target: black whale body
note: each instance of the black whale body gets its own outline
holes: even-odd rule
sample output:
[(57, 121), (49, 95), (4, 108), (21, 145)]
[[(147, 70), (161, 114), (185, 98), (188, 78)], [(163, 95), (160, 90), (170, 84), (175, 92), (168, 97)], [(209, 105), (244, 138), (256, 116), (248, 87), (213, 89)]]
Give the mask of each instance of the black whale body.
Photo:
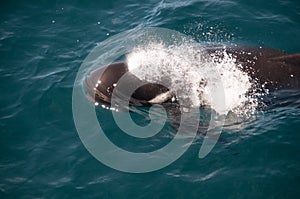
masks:
[[(252, 79), (256, 79), (258, 84), (264, 84), (266, 88), (272, 92), (273, 91), (281, 89), (296, 89), (300, 88), (300, 53), (296, 54), (287, 54), (280, 50), (270, 48), (239, 46), (225, 48), (221, 47), (214, 47), (206, 48), (207, 53), (216, 56), (223, 57), (222, 51), (225, 51), (235, 57), (237, 62), (242, 65), (242, 69), (250, 75)], [(131, 87), (138, 82), (144, 82), (137, 77), (129, 72), (127, 64), (124, 62), (116, 62), (92, 71), (87, 77), (85, 83), (88, 95), (92, 101), (110, 106), (112, 93), (114, 89), (114, 85), (124, 74), (128, 72), (129, 77), (125, 86)], [(135, 91), (131, 97), (130, 104), (136, 106), (140, 106), (153, 104), (153, 102), (158, 103), (170, 102), (170, 100), (173, 96), (172, 94), (168, 94), (163, 100), (152, 100), (169, 91), (169, 89), (159, 84), (147, 83)]]

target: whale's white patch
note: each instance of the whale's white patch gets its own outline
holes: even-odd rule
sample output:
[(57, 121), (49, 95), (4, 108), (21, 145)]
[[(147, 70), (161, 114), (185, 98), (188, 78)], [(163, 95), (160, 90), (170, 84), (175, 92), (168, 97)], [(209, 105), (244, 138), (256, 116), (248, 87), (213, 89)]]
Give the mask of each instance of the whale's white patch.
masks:
[(154, 98), (148, 101), (149, 103), (153, 104), (157, 104), (165, 102), (172, 97), (172, 92), (170, 91), (166, 91), (168, 92), (162, 93), (158, 95)]

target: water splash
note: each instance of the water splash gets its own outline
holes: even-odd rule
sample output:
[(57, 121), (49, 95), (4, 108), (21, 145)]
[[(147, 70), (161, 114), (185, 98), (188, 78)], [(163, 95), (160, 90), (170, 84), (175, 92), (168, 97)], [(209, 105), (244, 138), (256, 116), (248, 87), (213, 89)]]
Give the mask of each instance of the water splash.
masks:
[[(132, 52), (127, 55), (126, 59), (130, 71), (138, 77), (143, 80), (154, 83), (158, 81), (163, 81), (175, 95), (185, 100), (184, 105), (194, 107), (198, 106), (209, 105), (219, 113), (224, 114), (230, 111), (242, 116), (246, 113), (253, 113), (258, 104), (256, 94), (249, 94), (250, 90), (255, 87), (255, 80), (252, 80), (248, 74), (242, 70), (242, 66), (238, 64), (234, 56), (226, 52), (226, 47), (220, 48), (220, 50), (213, 54), (208, 54), (205, 47), (192, 45), (187, 43), (176, 46), (172, 45), (168, 46), (161, 42), (159, 43), (150, 43), (134, 48)], [(216, 83), (220, 77), (223, 86), (225, 97), (225, 110), (221, 110), (216, 103), (216, 100), (211, 100), (212, 92), (216, 92)]]

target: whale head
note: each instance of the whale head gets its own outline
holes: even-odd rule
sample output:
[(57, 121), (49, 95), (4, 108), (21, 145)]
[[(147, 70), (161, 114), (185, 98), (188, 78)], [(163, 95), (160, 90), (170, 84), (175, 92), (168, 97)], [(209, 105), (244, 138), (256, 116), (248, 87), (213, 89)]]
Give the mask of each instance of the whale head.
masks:
[[(166, 87), (160, 84), (153, 83), (149, 83), (141, 80), (130, 72), (128, 69), (128, 65), (124, 62), (116, 62), (92, 71), (88, 75), (85, 80), (85, 87), (87, 91), (87, 96), (91, 101), (99, 104), (103, 104), (107, 106), (111, 105), (111, 99), (114, 91), (121, 77), (126, 74), (126, 82), (123, 82), (127, 85), (121, 85), (129, 88), (135, 84), (144, 84), (135, 90), (130, 99), (130, 104), (132, 105), (139, 106), (155, 104), (159, 104), (170, 101), (175, 95)], [(117, 96), (121, 97), (123, 95), (119, 93)]]

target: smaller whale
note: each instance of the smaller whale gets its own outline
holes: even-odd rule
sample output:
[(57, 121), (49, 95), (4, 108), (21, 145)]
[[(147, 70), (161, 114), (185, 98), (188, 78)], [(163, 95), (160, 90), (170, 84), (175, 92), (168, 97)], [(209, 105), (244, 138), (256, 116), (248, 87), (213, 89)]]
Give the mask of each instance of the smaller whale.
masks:
[[(296, 54), (287, 54), (280, 50), (270, 48), (242, 46), (230, 46), (225, 49), (226, 53), (230, 54), (235, 57), (237, 63), (242, 66), (242, 70), (248, 74), (251, 78), (256, 80), (258, 84), (263, 85), (272, 92), (281, 89), (300, 89), (300, 53)], [(145, 106), (153, 104), (159, 104), (168, 102), (172, 102), (175, 96), (167, 87), (159, 84), (144, 82), (129, 71), (128, 66), (126, 62), (116, 62), (93, 71), (86, 77), (85, 84), (88, 96), (91, 101), (110, 106), (112, 94), (117, 83), (126, 72), (129, 78), (128, 79), (125, 86), (130, 87), (138, 83), (143, 83), (144, 85), (135, 90), (130, 99), (130, 104), (134, 106)], [(207, 47), (205, 50), (208, 54), (218, 58), (223, 56), (224, 48), (222, 47)]]

